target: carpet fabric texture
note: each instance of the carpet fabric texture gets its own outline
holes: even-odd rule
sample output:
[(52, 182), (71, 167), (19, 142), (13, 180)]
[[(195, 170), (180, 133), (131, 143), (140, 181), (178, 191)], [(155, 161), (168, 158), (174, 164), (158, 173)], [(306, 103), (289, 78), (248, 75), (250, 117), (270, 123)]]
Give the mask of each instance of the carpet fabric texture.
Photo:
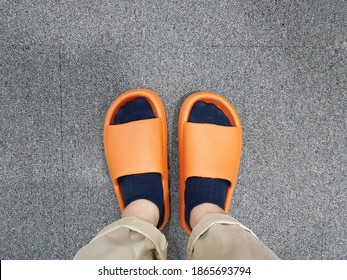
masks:
[(92, 1), (18, 1), (2, 0), (0, 22), (1, 59), (0, 146), (0, 259), (70, 259), (104, 227), (121, 217), (109, 176), (103, 149), (103, 123), (106, 111), (113, 100), (126, 90), (142, 87), (154, 90), (165, 104), (168, 120), (171, 217), (164, 231), (169, 244), (168, 259), (184, 259), (188, 237), (180, 226), (178, 215), (179, 183), (177, 137), (177, 125), (180, 106), (190, 93), (198, 91), (213, 91), (226, 97), (238, 110), (243, 128), (243, 152), (238, 179), (230, 212), (232, 216), (253, 230), (264, 243), (283, 259), (347, 259), (347, 161), (346, 138), (347, 78), (346, 1), (305, 0), (301, 1), (244, 0), (236, 1), (116, 1), (112, 0)]

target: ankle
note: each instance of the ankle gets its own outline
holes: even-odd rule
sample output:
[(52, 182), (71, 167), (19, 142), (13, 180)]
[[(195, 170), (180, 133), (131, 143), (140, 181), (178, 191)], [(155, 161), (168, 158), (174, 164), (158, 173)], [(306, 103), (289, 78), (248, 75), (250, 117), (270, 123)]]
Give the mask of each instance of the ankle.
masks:
[(145, 199), (139, 199), (133, 201), (126, 206), (122, 214), (122, 218), (129, 217), (136, 217), (146, 221), (156, 226), (158, 225), (160, 215), (159, 214), (159, 210), (157, 206), (157, 205), (150, 201)]
[(209, 203), (203, 203), (196, 206), (191, 210), (190, 215), (190, 225), (193, 230), (196, 225), (197, 225), (202, 218), (209, 214), (226, 214), (224, 210), (215, 204)]

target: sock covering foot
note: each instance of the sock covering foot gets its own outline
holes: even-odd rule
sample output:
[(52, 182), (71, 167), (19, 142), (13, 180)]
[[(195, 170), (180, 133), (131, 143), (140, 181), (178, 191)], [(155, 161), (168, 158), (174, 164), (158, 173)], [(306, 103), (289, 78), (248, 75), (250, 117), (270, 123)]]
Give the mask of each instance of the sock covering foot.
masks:
[[(132, 202), (138, 199), (146, 199), (156, 204), (159, 209), (160, 218), (157, 227), (160, 227), (163, 221), (164, 213), (163, 191), (161, 175), (160, 173), (146, 173), (142, 174), (138, 174), (123, 176), (117, 179), (121, 187), (124, 200), (124, 207), (125, 207)], [(121, 108), (119, 110), (114, 118), (113, 125), (122, 124), (129, 122), (146, 119), (155, 118), (152, 108), (146, 99), (141, 97), (127, 103)]]
[[(222, 179), (195, 177), (191, 177), (186, 180), (185, 197), (185, 217), (186, 221), (190, 226), (190, 211), (196, 206), (203, 203), (211, 203), (215, 204), (224, 210), (227, 190), (229, 185), (229, 181)], [(229, 120), (222, 110), (218, 108), (215, 104), (199, 101), (194, 104), (189, 117), (189, 122), (198, 123), (207, 123), (225, 126), (232, 126)]]

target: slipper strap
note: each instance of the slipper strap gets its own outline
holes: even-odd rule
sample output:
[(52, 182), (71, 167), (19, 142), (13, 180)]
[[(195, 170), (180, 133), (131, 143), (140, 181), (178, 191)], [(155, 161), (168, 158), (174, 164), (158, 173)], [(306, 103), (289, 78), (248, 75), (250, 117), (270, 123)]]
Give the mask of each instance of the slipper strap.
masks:
[(164, 169), (163, 158), (163, 140), (161, 119), (157, 118), (142, 120), (116, 125), (105, 125), (104, 138), (105, 153), (110, 173), (112, 180), (116, 180), (120, 177), (127, 175), (146, 173), (154, 172), (163, 174)]
[(200, 177), (225, 179), (234, 184), (233, 179), (236, 178), (239, 166), (242, 146), (242, 136), (240, 127), (231, 127), (208, 124), (185, 122), (183, 129), (183, 146), (184, 168), (184, 180), (190, 177), (196, 176)]

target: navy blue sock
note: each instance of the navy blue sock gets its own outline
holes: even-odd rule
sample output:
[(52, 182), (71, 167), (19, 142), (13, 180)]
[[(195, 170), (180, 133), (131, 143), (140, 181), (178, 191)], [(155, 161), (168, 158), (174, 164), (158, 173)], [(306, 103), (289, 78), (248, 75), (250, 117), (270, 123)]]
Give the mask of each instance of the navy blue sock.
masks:
[[(156, 204), (159, 209), (160, 218), (157, 227), (160, 227), (163, 221), (164, 213), (163, 191), (161, 175), (160, 173), (146, 173), (142, 174), (138, 174), (123, 176), (117, 179), (121, 187), (124, 200), (124, 205), (125, 207), (133, 201), (139, 199), (146, 199)], [(113, 121), (113, 125), (121, 124), (133, 121), (146, 119), (155, 118), (152, 108), (145, 98), (137, 98), (136, 100), (130, 101), (120, 108)]]
[[(186, 180), (185, 197), (185, 217), (186, 221), (190, 226), (190, 211), (196, 206), (203, 203), (211, 203), (215, 204), (224, 210), (227, 189), (229, 185), (229, 181), (222, 179), (195, 177), (191, 177)], [(215, 104), (198, 101), (194, 105), (190, 113), (188, 122), (199, 123), (209, 123), (224, 126), (232, 126), (229, 119), (227, 117)]]

